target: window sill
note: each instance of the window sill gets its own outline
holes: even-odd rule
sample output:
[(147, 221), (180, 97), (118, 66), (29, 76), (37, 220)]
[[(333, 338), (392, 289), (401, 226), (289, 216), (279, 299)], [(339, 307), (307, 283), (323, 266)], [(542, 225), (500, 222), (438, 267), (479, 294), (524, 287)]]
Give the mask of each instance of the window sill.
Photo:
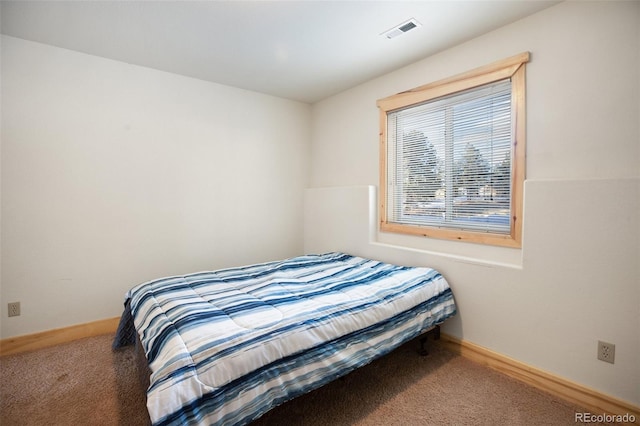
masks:
[(425, 255), (438, 257), (460, 263), (471, 264), (485, 267), (523, 270), (522, 249), (491, 246), (440, 240), (432, 240), (424, 241), (424, 238), (382, 233), (378, 233), (375, 240), (369, 241), (371, 245), (380, 248), (407, 251)]

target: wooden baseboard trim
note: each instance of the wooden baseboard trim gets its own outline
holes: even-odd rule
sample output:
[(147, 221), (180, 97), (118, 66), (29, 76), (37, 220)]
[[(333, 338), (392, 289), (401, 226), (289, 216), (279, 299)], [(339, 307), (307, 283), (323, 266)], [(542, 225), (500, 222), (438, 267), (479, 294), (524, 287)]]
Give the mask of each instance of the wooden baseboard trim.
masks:
[[(443, 347), (475, 362), (489, 367), (576, 405), (584, 408), (594, 415), (605, 414), (634, 416), (635, 424), (640, 424), (640, 407), (607, 395), (515, 360), (475, 344), (461, 340), (446, 334), (441, 333), (440, 343)], [(66, 343), (83, 338), (112, 333), (116, 332), (120, 318), (116, 317), (83, 324), (0, 340), (0, 356), (10, 355), (44, 348)]]
[(9, 338), (0, 340), (0, 356), (10, 355), (44, 348), (66, 343), (83, 338), (96, 336), (105, 334), (116, 333), (120, 317), (116, 317), (57, 329), (50, 330), (33, 334)]
[(485, 365), (509, 376), (585, 409), (590, 413), (596, 415), (604, 414), (633, 416), (635, 424), (640, 424), (640, 407), (607, 395), (510, 358), (475, 344), (441, 333), (441, 345), (451, 351), (480, 364)]

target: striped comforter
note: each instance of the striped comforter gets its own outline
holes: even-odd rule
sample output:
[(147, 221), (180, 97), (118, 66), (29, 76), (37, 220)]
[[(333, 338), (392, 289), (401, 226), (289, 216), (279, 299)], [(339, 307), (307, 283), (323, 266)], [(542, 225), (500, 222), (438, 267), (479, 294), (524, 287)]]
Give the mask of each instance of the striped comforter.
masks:
[(127, 295), (133, 320), (152, 372), (146, 401), (153, 424), (246, 424), (283, 402), (323, 385), (355, 369), (388, 352), (432, 326), (455, 314), (456, 309), (451, 291), (445, 279), (437, 272), (429, 268), (403, 267), (338, 253), (308, 255), (280, 261), (154, 280), (135, 287)]

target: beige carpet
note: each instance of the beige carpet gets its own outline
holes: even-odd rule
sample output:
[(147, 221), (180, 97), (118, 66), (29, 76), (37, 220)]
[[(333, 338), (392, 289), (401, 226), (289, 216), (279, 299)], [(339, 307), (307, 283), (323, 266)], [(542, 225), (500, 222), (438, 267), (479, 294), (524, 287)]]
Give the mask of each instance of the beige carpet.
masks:
[[(326, 386), (278, 407), (254, 422), (254, 426), (289, 425), (497, 425), (575, 425), (575, 413), (583, 410), (433, 345), (429, 356), (421, 357), (416, 354), (417, 342), (410, 342), (388, 355)], [(112, 336), (100, 336), (34, 352), (0, 358), (0, 425), (145, 425), (149, 423), (144, 400), (144, 391), (139, 384), (133, 349), (111, 352)]]

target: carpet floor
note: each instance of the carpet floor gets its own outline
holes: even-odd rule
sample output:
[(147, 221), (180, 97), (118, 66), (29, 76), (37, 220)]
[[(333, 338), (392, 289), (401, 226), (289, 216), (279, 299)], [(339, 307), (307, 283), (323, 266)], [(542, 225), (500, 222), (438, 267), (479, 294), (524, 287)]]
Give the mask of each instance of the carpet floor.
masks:
[[(351, 425), (371, 426), (391, 425), (575, 425), (575, 414), (584, 410), (432, 344), (428, 356), (422, 357), (416, 354), (418, 343), (414, 341), (334, 382), (275, 408), (254, 422), (252, 426), (298, 425), (304, 426)], [(140, 426), (149, 424), (145, 403), (145, 389), (140, 385), (134, 348), (111, 351), (112, 334), (84, 339), (50, 348), (0, 358), (0, 425), (115, 425)]]

